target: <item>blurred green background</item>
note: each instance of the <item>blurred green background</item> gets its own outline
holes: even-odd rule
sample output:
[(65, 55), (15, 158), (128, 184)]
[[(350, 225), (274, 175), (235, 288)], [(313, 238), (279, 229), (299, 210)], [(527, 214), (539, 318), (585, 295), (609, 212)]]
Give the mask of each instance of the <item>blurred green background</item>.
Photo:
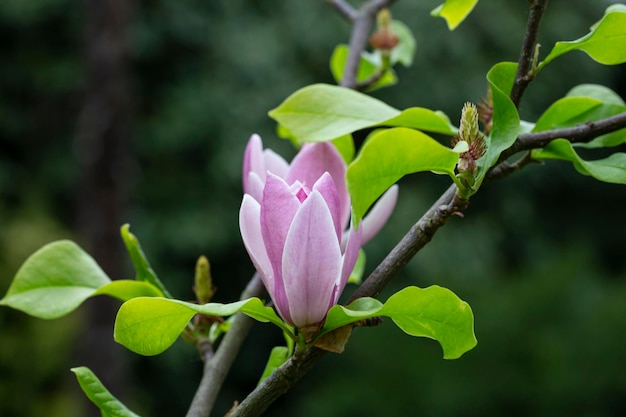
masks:
[[(275, 124), (265, 114), (296, 89), (314, 82), (332, 82), (327, 61), (336, 43), (347, 43), (350, 27), (324, 1), (186, 0), (125, 1), (121, 0), (0, 0), (0, 294), (4, 294), (21, 263), (42, 244), (65, 237), (79, 241), (115, 279), (132, 276), (117, 230), (129, 222), (163, 281), (178, 298), (190, 300), (194, 262), (201, 253), (209, 257), (218, 289), (217, 301), (233, 301), (254, 271), (239, 237), (237, 214), (241, 199), (241, 156), (250, 133), (260, 133), (266, 144), (290, 159), (295, 150), (274, 136)], [(624, 254), (624, 188), (577, 175), (567, 163), (552, 162), (531, 167), (502, 181), (487, 184), (473, 200), (463, 219), (454, 218), (398, 277), (382, 298), (403, 286), (439, 284), (448, 287), (470, 303), (475, 313), (478, 346), (457, 361), (444, 361), (436, 342), (407, 337), (391, 324), (356, 331), (343, 355), (328, 354), (317, 368), (266, 413), (270, 416), (323, 417), (375, 415), (461, 416), (621, 416), (626, 414), (626, 261)], [(0, 309), (0, 416), (97, 416), (99, 412), (85, 401), (69, 367), (88, 365), (118, 397), (143, 416), (184, 415), (200, 378), (201, 363), (193, 347), (181, 342), (159, 357), (142, 359), (111, 341), (117, 301), (94, 299), (66, 318), (49, 323), (6, 308)], [(414, 31), (418, 46), (413, 68), (398, 68), (400, 85), (373, 93), (395, 107), (421, 106), (442, 110), (457, 121), (464, 101), (479, 101), (486, 88), (485, 74), (494, 63), (518, 58), (529, 2), (482, 1), (458, 30), (449, 33), (443, 21), (429, 16), (437, 1), (400, 0), (391, 11)], [(604, 67), (575, 51), (547, 66), (528, 90), (520, 110), (523, 119), (534, 120), (552, 102), (580, 83), (604, 83), (626, 97), (626, 66)], [(423, 174), (402, 180), (399, 204), (384, 232), (366, 247), (370, 271), (447, 186), (447, 179)], [(221, 415), (254, 388), (272, 346), (283, 338), (272, 325), (255, 325), (224, 388), (214, 415)], [(539, 38), (544, 55), (556, 40), (573, 40), (583, 35), (602, 14), (609, 1), (550, 1)]]

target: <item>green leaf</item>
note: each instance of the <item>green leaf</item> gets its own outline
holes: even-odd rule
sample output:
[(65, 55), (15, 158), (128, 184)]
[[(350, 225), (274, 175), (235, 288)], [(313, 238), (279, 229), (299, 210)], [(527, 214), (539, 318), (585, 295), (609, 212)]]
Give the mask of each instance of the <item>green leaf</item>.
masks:
[(581, 116), (602, 105), (602, 101), (587, 97), (566, 97), (555, 102), (539, 117), (532, 132), (539, 132), (568, 126), (572, 126), (572, 120), (578, 120)]
[(431, 15), (435, 17), (441, 17), (445, 19), (450, 31), (454, 30), (470, 13), (478, 2), (478, 0), (446, 0), (443, 4), (439, 6), (431, 12)]
[(173, 299), (140, 297), (131, 299), (123, 304), (117, 314), (114, 331), (114, 340), (136, 353), (147, 356), (155, 355), (163, 352), (173, 344), (195, 314), (202, 314), (210, 316), (230, 316), (240, 311), (259, 321), (266, 322), (271, 322), (283, 330), (293, 334), (292, 329), (279, 318), (272, 308), (264, 306), (257, 297), (228, 304), (210, 303), (202, 305), (195, 304)]
[(6, 305), (36, 317), (47, 319), (57, 318), (65, 315), (76, 309), (80, 304), (92, 295), (100, 288), (112, 282), (98, 265), (94, 259), (73, 242), (65, 240), (51, 243), (41, 248), (27, 259), (18, 271), (4, 298), (0, 301), (0, 305)]
[(271, 351), (268, 361), (260, 379), (257, 385), (259, 385), (268, 377), (279, 367), (286, 362), (289, 357), (289, 349), (285, 346), (275, 346)]
[(408, 287), (391, 296), (385, 304), (379, 314), (389, 317), (406, 333), (413, 336), (427, 337), (438, 341), (442, 346), (445, 359), (455, 359), (475, 347), (477, 343), (474, 333), (474, 321), (473, 314), (469, 305), (460, 299), (450, 290), (437, 286), (433, 286), (426, 288)]
[(335, 306), (329, 311), (322, 334), (327, 333), (337, 328), (365, 319), (380, 316), (390, 317), (396, 325), (409, 335), (430, 338), (438, 341), (442, 347), (445, 359), (455, 359), (473, 348), (477, 343), (474, 333), (474, 320), (472, 311), (468, 304), (460, 299), (450, 290), (437, 286), (433, 286), (423, 289), (416, 287), (408, 287), (391, 296), (384, 305), (372, 298), (362, 298), (347, 306)]
[[(565, 97), (557, 101), (547, 109), (537, 122), (533, 130), (535, 132), (574, 126), (609, 117), (626, 111), (626, 105), (616, 93), (604, 86), (589, 84), (584, 84), (571, 89)], [(587, 143), (576, 143), (574, 147), (585, 148), (592, 148), (616, 146), (626, 141), (626, 128), (603, 135)]]
[(130, 225), (126, 224), (122, 226), (121, 231), (122, 238), (133, 263), (136, 273), (136, 279), (139, 281), (146, 281), (150, 283), (161, 291), (163, 295), (172, 298), (168, 291), (161, 282), (151, 266), (145, 255), (137, 238), (129, 230)]
[(355, 152), (355, 148), (354, 141), (351, 135), (348, 134), (335, 139), (332, 142), (346, 163), (348, 164), (353, 160)]
[(364, 297), (356, 300), (347, 306), (335, 305), (329, 311), (323, 328), (320, 336), (333, 330), (361, 320), (374, 317), (379, 316), (384, 304), (374, 298)]
[(352, 199), (353, 211), (358, 223), (368, 209), (388, 188), (405, 175), (418, 172), (431, 171), (439, 174), (444, 173), (454, 177), (454, 169), (458, 161), (459, 155), (423, 133), (412, 129), (402, 128), (392, 128), (380, 132), (374, 135), (364, 144), (359, 155), (349, 167), (347, 173), (348, 189)]
[(397, 20), (392, 20), (390, 24), (392, 31), (398, 36), (399, 42), (397, 46), (391, 50), (390, 60), (392, 65), (400, 63), (406, 67), (408, 67), (412, 65), (416, 49), (417, 48), (416, 41), (409, 27), (402, 22)]
[(609, 8), (603, 17), (599, 22), (592, 26), (590, 33), (579, 39), (567, 42), (557, 42), (544, 61), (539, 64), (538, 69), (539, 70), (552, 60), (572, 50), (580, 50), (584, 52), (597, 62), (607, 65), (611, 65), (620, 64), (626, 62), (626, 10), (623, 8)]
[(601, 181), (611, 183), (622, 184), (626, 184), (626, 153), (615, 153), (606, 158), (598, 160), (588, 161), (583, 160), (575, 151), (571, 143), (565, 139), (558, 139), (553, 141), (543, 149), (533, 151), (532, 156), (536, 159), (552, 159), (563, 160), (572, 162), (577, 171), (584, 175), (589, 175)]
[(366, 255), (364, 250), (360, 249), (355, 265), (348, 280), (349, 283), (356, 284), (360, 284), (362, 279), (363, 274), (365, 269), (366, 261)]
[(270, 111), (269, 115), (284, 127), (302, 142), (311, 142), (328, 141), (364, 128), (376, 125), (400, 114), (398, 110), (374, 98), (346, 88), (322, 84), (315, 84), (303, 88), (295, 92), (276, 108)]
[(406, 127), (430, 132), (439, 133), (452, 136), (457, 134), (458, 130), (450, 122), (449, 118), (442, 112), (419, 107), (414, 107), (403, 110), (397, 117), (384, 121), (380, 125), (396, 127)]
[(566, 97), (588, 97), (597, 99), (605, 104), (618, 106), (622, 107), (626, 107), (626, 104), (620, 96), (608, 87), (602, 85), (592, 84), (582, 84), (572, 88), (566, 95)]
[[(573, 125), (590, 121), (595, 121), (622, 113), (626, 111), (626, 104), (619, 95), (610, 89), (604, 86), (592, 84), (585, 84), (574, 87), (566, 96), (580, 96), (593, 98), (601, 101), (602, 105), (593, 109), (586, 114), (582, 114), (578, 120), (574, 119), (570, 121)], [(593, 148), (617, 146), (626, 142), (626, 129), (622, 129), (600, 136), (587, 143), (576, 143), (573, 147), (584, 148)]]
[(513, 84), (517, 68), (517, 64), (509, 62), (504, 62), (494, 65), (487, 74), (487, 79), (492, 93), (493, 101), (493, 109), (492, 130), (490, 134), (486, 139), (487, 145), (486, 153), (478, 162), (479, 167), (475, 189), (477, 190), (485, 176), (489, 168), (493, 166), (497, 161), (501, 153), (515, 142), (520, 130), (520, 120), (516, 107), (509, 97)]
[(228, 332), (231, 326), (232, 322), (232, 317), (227, 320), (220, 322), (215, 322), (211, 325), (208, 338), (211, 343), (215, 343), (222, 335)]
[(161, 291), (149, 282), (130, 280), (115, 280), (101, 287), (92, 294), (92, 296), (101, 295), (108, 295), (123, 301), (138, 297), (162, 297), (163, 295)]
[(120, 417), (140, 417), (131, 411), (108, 391), (97, 377), (93, 373), (91, 370), (85, 367), (75, 367), (70, 370), (75, 374), (82, 389), (90, 400), (101, 410), (103, 416)]
[[(363, 53), (361, 56), (356, 79), (359, 82), (364, 82), (374, 75), (382, 66), (380, 54), (375, 54)], [(330, 68), (333, 76), (337, 83), (341, 82), (349, 51), (348, 45), (340, 44), (334, 50), (330, 60)], [(397, 78), (393, 69), (389, 68), (381, 78), (370, 86), (366, 91), (371, 91), (388, 86), (393, 85), (397, 83)]]

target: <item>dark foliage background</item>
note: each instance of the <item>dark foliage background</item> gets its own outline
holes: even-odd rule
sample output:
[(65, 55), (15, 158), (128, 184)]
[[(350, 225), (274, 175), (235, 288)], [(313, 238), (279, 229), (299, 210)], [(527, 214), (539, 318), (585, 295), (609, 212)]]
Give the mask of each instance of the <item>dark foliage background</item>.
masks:
[[(163, 281), (178, 298), (191, 299), (193, 267), (199, 254), (208, 255), (219, 291), (217, 301), (233, 301), (253, 272), (239, 237), (237, 215), (241, 197), (241, 158), (249, 134), (259, 132), (267, 144), (289, 158), (295, 150), (274, 136), (275, 125), (265, 114), (296, 89), (314, 82), (332, 82), (327, 61), (335, 45), (348, 40), (349, 26), (323, 2), (158, 0), (136, 1), (5, 0), (0, 2), (0, 293), (4, 294), (20, 264), (35, 250), (54, 239), (71, 238), (84, 244), (116, 279), (132, 275), (128, 260), (120, 258), (121, 240), (94, 238), (98, 231), (116, 235), (120, 224), (129, 222)], [(464, 219), (453, 219), (402, 273), (383, 297), (402, 286), (439, 284), (450, 288), (473, 306), (479, 345), (458, 361), (443, 361), (436, 342), (408, 338), (390, 324), (356, 331), (344, 355), (327, 355), (320, 366), (266, 414), (280, 416), (420, 415), (425, 416), (622, 416), (626, 411), (626, 279), (623, 208), (626, 198), (623, 187), (603, 184), (579, 175), (566, 163), (554, 162), (529, 168), (501, 182), (488, 184), (472, 201)], [(100, 415), (85, 400), (68, 368), (80, 365), (92, 367), (114, 393), (141, 415), (183, 415), (199, 380), (201, 364), (194, 349), (182, 342), (158, 358), (140, 358), (111, 342), (115, 304), (90, 299), (77, 313), (48, 323), (8, 309), (0, 309), (0, 416), (77, 416)], [(527, 2), (480, 2), (470, 18), (454, 32), (448, 32), (443, 21), (428, 16), (437, 1), (399, 1), (391, 10), (413, 30), (419, 44), (413, 68), (398, 68), (400, 85), (373, 94), (398, 108), (417, 105), (442, 110), (456, 121), (464, 101), (478, 101), (486, 92), (485, 74), (495, 62), (517, 59), (525, 23)], [(548, 105), (579, 83), (604, 83), (626, 97), (626, 67), (601, 67), (581, 53), (570, 53), (547, 67), (529, 89), (520, 110), (523, 119), (534, 120)], [(399, 205), (385, 231), (367, 247), (370, 270), (447, 185), (446, 179), (422, 175), (402, 180)], [(255, 386), (271, 346), (281, 342), (281, 335), (269, 325), (256, 325), (222, 393), (215, 415), (221, 415)], [(539, 39), (544, 55), (555, 41), (577, 39), (601, 16), (609, 1), (551, 1)], [(94, 3), (108, 6), (94, 15)], [(99, 200), (116, 205), (105, 211)], [(92, 99), (105, 107), (88, 107)]]

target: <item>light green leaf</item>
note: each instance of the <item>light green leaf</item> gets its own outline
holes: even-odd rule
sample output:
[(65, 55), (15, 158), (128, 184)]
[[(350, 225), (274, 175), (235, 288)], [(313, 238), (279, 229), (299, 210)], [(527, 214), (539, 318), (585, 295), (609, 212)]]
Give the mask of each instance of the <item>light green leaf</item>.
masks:
[(355, 265), (348, 280), (349, 283), (356, 284), (360, 284), (362, 279), (363, 274), (365, 270), (366, 260), (366, 255), (364, 250), (360, 249)]
[(137, 238), (129, 230), (130, 225), (126, 224), (121, 227), (121, 235), (134, 266), (136, 273), (136, 279), (139, 281), (146, 281), (150, 283), (161, 291), (163, 295), (172, 298), (168, 291), (161, 282), (151, 266), (145, 255)]
[(582, 84), (572, 88), (566, 95), (566, 97), (587, 97), (594, 98), (606, 104), (618, 106), (626, 106), (626, 104), (620, 96), (608, 87), (602, 85), (592, 84)]
[(620, 64), (626, 62), (626, 11), (622, 8), (609, 8), (601, 20), (592, 27), (590, 33), (579, 39), (567, 42), (557, 42), (549, 54), (539, 65), (539, 70), (552, 60), (572, 50), (580, 50), (584, 52), (597, 62), (607, 65), (611, 65)]
[(391, 318), (406, 333), (413, 336), (427, 337), (438, 341), (442, 346), (445, 359), (455, 359), (475, 347), (477, 343), (474, 333), (474, 320), (472, 311), (469, 305), (460, 299), (450, 290), (437, 286), (433, 286), (426, 288), (408, 287), (391, 296), (385, 304), (380, 314)]
[(272, 308), (264, 306), (258, 298), (252, 298), (229, 304), (210, 303), (202, 305), (195, 304), (173, 299), (140, 297), (131, 299), (123, 304), (117, 314), (114, 331), (114, 339), (132, 351), (142, 355), (149, 356), (161, 353), (173, 344), (195, 314), (202, 314), (210, 316), (230, 316), (240, 311), (259, 321), (266, 322), (271, 322), (287, 332), (293, 333), (292, 329), (279, 318)]
[[(626, 111), (626, 105), (616, 93), (604, 86), (589, 84), (583, 84), (570, 90), (567, 95), (550, 106), (537, 122), (534, 132), (574, 126), (592, 121), (603, 119)], [(592, 148), (616, 146), (626, 141), (626, 128), (600, 136), (588, 143), (580, 143), (573, 145), (577, 147)]]
[(472, 311), (468, 304), (460, 299), (450, 290), (437, 286), (433, 286), (423, 289), (416, 287), (408, 287), (391, 296), (384, 305), (372, 298), (362, 298), (347, 306), (335, 306), (329, 311), (322, 335), (337, 328), (369, 318), (380, 316), (390, 317), (403, 331), (412, 336), (427, 337), (438, 341), (442, 347), (445, 359), (453, 359), (457, 358), (474, 347), (477, 343), (474, 333), (474, 320)]
[(405, 175), (418, 172), (431, 171), (439, 174), (444, 173), (454, 177), (454, 169), (459, 158), (458, 154), (421, 132), (412, 129), (402, 128), (392, 128), (380, 132), (374, 135), (365, 143), (356, 159), (348, 168), (347, 175), (348, 189), (352, 199), (353, 211), (358, 223), (368, 209), (388, 188)]
[(328, 141), (364, 128), (373, 126), (399, 115), (400, 111), (378, 100), (361, 93), (345, 88), (323, 84), (315, 84), (303, 88), (295, 92), (276, 108), (269, 112), (270, 117), (277, 121), (302, 142), (313, 142)]
[(0, 305), (5, 305), (22, 311), (33, 316), (45, 319), (51, 319), (63, 316), (74, 310), (97, 290), (112, 282), (97, 264), (94, 259), (73, 242), (65, 240), (51, 243), (41, 248), (27, 259), (18, 271), (4, 298), (0, 301)]
[(222, 335), (228, 332), (231, 326), (232, 322), (232, 316), (230, 318), (221, 322), (214, 322), (211, 326), (209, 330), (209, 334), (208, 338), (211, 343), (215, 343)]
[(355, 148), (354, 141), (351, 135), (348, 134), (335, 139), (332, 142), (346, 163), (348, 164), (353, 160), (355, 152)]
[[(377, 54), (362, 53), (356, 78), (358, 82), (364, 82), (374, 75), (382, 66), (381, 57)], [(340, 44), (334, 50), (330, 60), (330, 68), (333, 76), (337, 83), (341, 82), (349, 51), (348, 45)], [(397, 78), (393, 69), (389, 68), (380, 79), (367, 88), (367, 91), (371, 91), (388, 86), (393, 85), (397, 83)]]
[(123, 301), (138, 297), (162, 297), (163, 295), (160, 290), (150, 283), (145, 281), (125, 280), (115, 280), (101, 287), (92, 294), (92, 296), (101, 295), (108, 295)]
[(397, 46), (392, 49), (390, 58), (391, 64), (400, 63), (406, 67), (408, 67), (412, 65), (413, 60), (417, 46), (416, 41), (409, 27), (402, 22), (397, 20), (392, 20), (390, 25), (393, 32), (398, 36), (399, 42)]
[(578, 120), (581, 116), (602, 105), (602, 101), (587, 97), (566, 97), (555, 102), (543, 113), (537, 121), (533, 130), (535, 132), (544, 131), (573, 125), (571, 120)]
[(457, 134), (458, 129), (451, 124), (449, 118), (442, 112), (419, 107), (413, 107), (403, 110), (398, 116), (380, 123), (380, 125), (395, 127), (406, 127), (430, 132), (439, 133), (452, 136)]
[(622, 184), (626, 184), (626, 153), (615, 153), (606, 158), (598, 160), (588, 161), (583, 160), (575, 151), (570, 142), (565, 139), (558, 139), (553, 141), (543, 149), (533, 151), (532, 156), (536, 159), (552, 159), (563, 160), (572, 162), (577, 171), (584, 175), (589, 175), (601, 181), (611, 183)]
[(517, 109), (509, 97), (513, 84), (517, 68), (517, 64), (509, 62), (503, 62), (495, 65), (491, 68), (487, 75), (487, 79), (492, 93), (493, 101), (493, 109), (492, 130), (490, 134), (486, 139), (487, 145), (486, 153), (478, 162), (479, 167), (475, 189), (477, 190), (485, 176), (489, 168), (496, 163), (501, 153), (515, 142), (520, 130), (520, 121)]
[(368, 297), (364, 297), (356, 300), (347, 306), (335, 305), (329, 311), (323, 328), (320, 336), (340, 327), (365, 319), (379, 316), (383, 306), (381, 302), (373, 298)]
[(441, 17), (445, 19), (450, 31), (454, 30), (470, 13), (478, 2), (478, 0), (446, 0), (443, 4), (439, 6), (431, 12), (431, 15), (435, 17)]
[(268, 361), (260, 379), (257, 385), (259, 385), (268, 377), (279, 367), (286, 362), (289, 357), (289, 349), (285, 346), (275, 346), (271, 351)]
[(91, 370), (85, 367), (77, 367), (70, 370), (75, 374), (82, 389), (90, 400), (101, 410), (103, 416), (118, 417), (140, 417), (131, 411), (107, 390), (101, 382), (93, 373)]

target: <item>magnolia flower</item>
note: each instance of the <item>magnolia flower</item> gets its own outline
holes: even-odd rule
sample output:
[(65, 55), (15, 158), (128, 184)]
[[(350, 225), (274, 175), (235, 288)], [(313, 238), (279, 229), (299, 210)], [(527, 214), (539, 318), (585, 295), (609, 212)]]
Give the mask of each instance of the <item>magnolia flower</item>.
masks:
[[(269, 149), (264, 150), (261, 138), (254, 133), (250, 138), (244, 154), (243, 175), (243, 183), (244, 193), (251, 195), (256, 201), (260, 202), (262, 198), (264, 185), (269, 171), (290, 184), (298, 181), (308, 187), (315, 183), (325, 172), (329, 173), (334, 181), (339, 196), (340, 206), (341, 230), (346, 230), (350, 219), (350, 197), (347, 190), (345, 178), (347, 167), (345, 162), (333, 144), (326, 142), (305, 144), (289, 165), (281, 156)], [(395, 184), (388, 190), (370, 210), (368, 214), (362, 221), (359, 227), (362, 231), (362, 244), (366, 243), (377, 234), (387, 221), (393, 210), (397, 200), (398, 188)], [(342, 241), (342, 246), (346, 244), (346, 236)]]
[(343, 250), (341, 244), (343, 232), (341, 221), (341, 209), (340, 194), (330, 174), (326, 172), (309, 189), (303, 182), (295, 181), (291, 186), (283, 179), (272, 173), (267, 173), (261, 199), (257, 200), (250, 194), (244, 195), (240, 213), (240, 228), (245, 246), (280, 315), (288, 323), (302, 329), (322, 322), (331, 306), (335, 305), (347, 282), (356, 261), (361, 243), (361, 231), (347, 231), (347, 242)]
[(397, 186), (391, 187), (360, 223), (358, 230), (348, 229), (351, 209), (346, 183), (346, 163), (333, 145), (329, 143), (305, 144), (290, 164), (270, 149), (264, 150), (261, 139), (257, 134), (250, 138), (244, 155), (243, 176), (244, 196), (240, 212), (240, 228), (245, 246), (279, 313), (285, 321), (301, 329), (322, 323), (330, 307), (336, 304), (354, 267), (360, 247), (380, 230), (392, 212), (397, 198)]

